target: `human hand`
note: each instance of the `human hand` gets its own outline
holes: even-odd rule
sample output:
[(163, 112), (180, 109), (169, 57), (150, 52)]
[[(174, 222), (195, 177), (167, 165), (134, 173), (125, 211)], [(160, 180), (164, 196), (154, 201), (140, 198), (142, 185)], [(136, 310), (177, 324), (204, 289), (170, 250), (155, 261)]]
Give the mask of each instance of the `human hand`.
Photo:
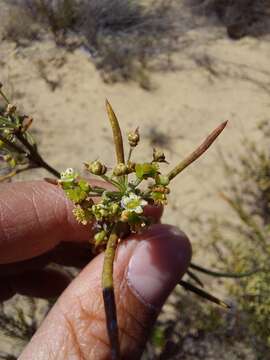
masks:
[[(16, 292), (34, 296), (48, 297), (57, 296), (66, 288), (27, 347), (20, 356), (19, 360), (104, 359), (110, 359), (110, 349), (107, 334), (101, 287), (101, 278), (103, 259), (103, 254), (99, 254), (87, 265), (91, 256), (88, 243), (89, 239), (89, 228), (79, 224), (73, 219), (72, 206), (59, 188), (41, 181), (25, 183), (1, 184), (0, 191), (0, 273), (2, 286), (0, 290), (0, 300), (6, 299)], [(185, 235), (173, 226), (155, 224), (140, 235), (132, 235), (119, 246), (114, 265), (114, 281), (120, 337), (121, 351), (123, 359), (139, 359), (152, 326), (164, 302), (188, 267), (191, 255), (191, 250), (189, 242)], [(47, 263), (52, 261), (67, 265), (82, 267), (86, 265), (74, 281), (69, 284), (70, 280), (63, 274), (44, 268)], [(150, 208), (147, 212), (158, 221), (161, 215), (161, 208)]]

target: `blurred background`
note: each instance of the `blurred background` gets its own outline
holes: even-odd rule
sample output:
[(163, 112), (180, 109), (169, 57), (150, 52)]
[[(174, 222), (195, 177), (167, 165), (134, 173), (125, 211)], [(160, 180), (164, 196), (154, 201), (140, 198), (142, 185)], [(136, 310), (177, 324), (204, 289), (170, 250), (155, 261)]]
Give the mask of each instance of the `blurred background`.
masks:
[[(72, 167), (81, 172), (83, 162), (100, 158), (108, 165), (113, 164), (111, 131), (106, 118), (104, 102), (108, 98), (117, 114), (124, 134), (139, 126), (142, 140), (138, 160), (151, 158), (153, 147), (163, 149), (171, 165), (175, 164), (200, 144), (207, 134), (223, 121), (229, 120), (228, 126), (211, 149), (196, 164), (189, 167), (173, 184), (169, 206), (164, 215), (164, 222), (176, 225), (188, 234), (193, 244), (195, 262), (214, 270), (243, 273), (260, 269), (255, 274), (239, 279), (214, 279), (204, 275), (202, 279), (208, 289), (231, 304), (232, 310), (224, 311), (176, 288), (164, 308), (145, 351), (144, 359), (249, 359), (268, 359), (270, 347), (270, 155), (269, 149), (270, 129), (270, 0), (16, 0), (0, 0), (0, 79), (10, 99), (25, 113), (34, 117), (33, 133), (45, 159), (60, 171)], [(16, 359), (53, 302), (18, 295), (0, 305), (0, 359)], [(37, 179), (46, 176), (45, 171), (36, 170), (19, 176), (16, 180)]]

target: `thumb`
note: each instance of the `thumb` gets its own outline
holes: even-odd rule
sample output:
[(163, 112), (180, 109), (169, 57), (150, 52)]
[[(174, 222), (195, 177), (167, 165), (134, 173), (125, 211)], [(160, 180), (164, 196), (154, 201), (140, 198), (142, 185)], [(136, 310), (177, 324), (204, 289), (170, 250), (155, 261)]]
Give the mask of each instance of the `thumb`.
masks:
[[(191, 256), (191, 248), (187, 237), (175, 227), (157, 224), (139, 235), (133, 235), (119, 246), (114, 265), (114, 282), (122, 359), (139, 359), (143, 350), (152, 326), (165, 300), (187, 269)], [(19, 360), (72, 359), (110, 359), (110, 347), (106, 327), (106, 322), (102, 296), (101, 277), (104, 255), (100, 254), (88, 265), (70, 285), (61, 296), (29, 344), (21, 355)]]

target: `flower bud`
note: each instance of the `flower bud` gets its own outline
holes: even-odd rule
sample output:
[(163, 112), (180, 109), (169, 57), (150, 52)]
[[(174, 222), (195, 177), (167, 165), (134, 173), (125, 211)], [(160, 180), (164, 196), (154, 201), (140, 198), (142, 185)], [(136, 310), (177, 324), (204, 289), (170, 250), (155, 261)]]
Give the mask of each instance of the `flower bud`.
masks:
[(130, 214), (131, 213), (127, 210), (123, 210), (120, 218), (120, 221), (124, 222), (128, 222)]
[(106, 173), (107, 169), (107, 167), (103, 164), (98, 161), (94, 161), (90, 163), (85, 163), (86, 169), (91, 173), (95, 175), (104, 175)]
[(95, 241), (95, 246), (97, 246), (101, 244), (105, 239), (106, 241), (107, 236), (106, 232), (104, 230), (100, 230), (102, 231), (97, 232), (94, 237)]
[(118, 212), (120, 208), (118, 204), (117, 203), (113, 203), (112, 205), (111, 203), (110, 210), (110, 211), (112, 215), (116, 215)]
[(150, 189), (154, 192), (155, 192), (163, 194), (168, 194), (170, 193), (170, 189), (168, 187), (160, 185), (158, 185), (153, 187)]
[(129, 161), (127, 164), (128, 173), (136, 172), (135, 171), (135, 169), (136, 163)]
[(123, 163), (119, 163), (113, 170), (113, 174), (116, 176), (120, 176), (128, 174), (128, 167)]
[(128, 135), (128, 141), (130, 146), (132, 147), (136, 147), (138, 145), (140, 138), (139, 132), (138, 128), (133, 132), (129, 132)]
[(166, 162), (165, 155), (163, 152), (158, 150), (154, 148), (153, 151), (153, 161), (156, 162)]
[(163, 175), (158, 175), (156, 178), (156, 184), (159, 185), (167, 186), (168, 185), (170, 181), (168, 177), (169, 176)]
[(8, 104), (6, 110), (6, 115), (10, 115), (14, 114), (16, 110), (16, 106), (12, 104)]

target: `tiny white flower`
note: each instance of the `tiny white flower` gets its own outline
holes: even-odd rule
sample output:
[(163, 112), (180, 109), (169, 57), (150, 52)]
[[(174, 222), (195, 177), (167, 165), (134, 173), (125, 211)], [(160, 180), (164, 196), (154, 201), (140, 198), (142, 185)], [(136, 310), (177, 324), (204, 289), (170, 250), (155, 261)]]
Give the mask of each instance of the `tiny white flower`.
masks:
[(143, 211), (143, 207), (147, 205), (147, 201), (146, 201), (139, 196), (133, 193), (131, 193), (127, 196), (123, 196), (122, 200), (121, 201), (121, 207), (131, 212), (136, 212), (134, 213), (141, 214)]
[(74, 170), (75, 169), (69, 168), (65, 170), (66, 171), (61, 172), (61, 181), (67, 182), (71, 182), (72, 181), (76, 178), (76, 174)]

